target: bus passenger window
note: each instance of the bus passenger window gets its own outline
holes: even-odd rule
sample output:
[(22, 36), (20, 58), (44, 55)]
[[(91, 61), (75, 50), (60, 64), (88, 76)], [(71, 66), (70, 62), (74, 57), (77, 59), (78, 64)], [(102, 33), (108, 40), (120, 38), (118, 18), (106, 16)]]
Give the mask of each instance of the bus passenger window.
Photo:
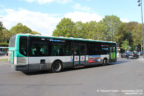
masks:
[(41, 48), (40, 47), (36, 47), (35, 55), (38, 56), (42, 56), (43, 55), (41, 51)]
[(50, 50), (51, 52), (50, 47), (52, 46), (48, 43), (49, 42), (45, 40), (47, 39), (35, 37), (31, 37), (30, 40), (30, 50), (29, 48), (30, 52), (30, 56), (35, 56), (36, 57), (41, 56), (39, 57), (45, 56), (49, 56), (50, 54)]
[(54, 44), (52, 48), (51, 56), (64, 56), (64, 45), (60, 44)]

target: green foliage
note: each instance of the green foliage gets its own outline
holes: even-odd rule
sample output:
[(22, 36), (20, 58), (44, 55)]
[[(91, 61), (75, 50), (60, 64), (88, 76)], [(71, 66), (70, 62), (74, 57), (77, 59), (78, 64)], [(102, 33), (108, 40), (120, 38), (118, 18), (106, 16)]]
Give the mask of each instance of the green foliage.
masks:
[(0, 43), (3, 42), (8, 42), (10, 36), (10, 32), (5, 28), (4, 27), (1, 21), (0, 23)]
[(0, 42), (2, 42), (3, 41), (2, 36), (3, 36), (3, 32), (2, 31), (4, 27), (3, 26), (2, 22), (0, 22), (0, 35), (1, 33), (0, 38)]
[[(129, 22), (129, 23), (126, 23), (127, 32), (129, 34), (129, 36), (127, 36), (127, 39), (129, 40), (129, 44), (131, 47), (134, 50), (138, 44), (138, 43), (134, 42), (134, 38), (137, 38), (136, 34), (138, 35), (141, 36), (141, 34), (137, 34), (137, 32), (134, 31), (135, 29), (136, 28), (136, 30), (141, 30), (138, 27), (136, 28), (137, 25), (139, 24), (137, 22)], [(135, 34), (136, 33), (136, 34)], [(135, 35), (135, 36), (134, 35)], [(140, 38), (139, 39), (140, 39)]]
[(89, 39), (102, 40), (111, 41), (115, 41), (125, 50), (127, 50), (127, 47), (130, 46), (132, 50), (134, 50), (140, 46), (142, 42), (141, 29), (141, 24), (136, 23), (138, 22), (133, 22), (125, 23), (121, 22), (119, 17), (112, 15), (110, 16), (105, 16), (105, 18), (99, 22), (93, 21), (88, 22), (84, 23), (80, 22), (82, 21), (76, 22), (74, 23), (71, 19), (67, 18), (63, 18), (59, 23), (53, 33), (53, 36), (62, 36), (69, 37), (84, 38)]
[(85, 23), (87, 24), (87, 27), (84, 28), (88, 31), (86, 31), (88, 35), (87, 34), (87, 38), (91, 39), (100, 40), (104, 40), (105, 39), (104, 36), (104, 32), (106, 31), (106, 27), (103, 23), (99, 22), (98, 23), (94, 21), (89, 22)]
[(11, 35), (11, 34), (8, 29), (4, 28), (2, 31), (2, 39), (1, 37), (2, 41), (3, 42), (7, 42), (8, 44), (9, 39)]
[(41, 34), (35, 31), (32, 31), (30, 28), (25, 25), (21, 24), (23, 23), (18, 23), (18, 24), (10, 29), (11, 35), (14, 35), (20, 33), (24, 33), (35, 34), (39, 34), (39, 35)]
[(99, 40), (103, 40), (104, 38), (104, 33), (106, 30), (106, 26), (100, 22), (98, 23), (95, 21), (88, 22), (84, 23), (80, 22), (80, 21), (75, 23), (70, 20), (72, 19), (67, 18), (63, 18), (57, 26), (53, 33), (53, 36), (62, 36), (69, 37), (82, 38), (95, 39)]
[(93, 39), (100, 40), (106, 40), (105, 37), (104, 31), (105, 32), (106, 32), (106, 28), (107, 28), (103, 23), (99, 22), (98, 22), (96, 26), (96, 32), (94, 34), (95, 38)]
[(35, 34), (39, 34), (39, 35), (41, 34), (35, 31), (33, 31), (25, 25), (24, 25), (21, 23), (19, 23), (15, 26), (10, 29), (10, 32), (8, 29), (4, 28), (2, 22), (0, 22), (0, 35), (1, 33), (0, 38), (0, 46), (8, 46), (8, 43), (11, 36), (19, 33), (26, 33)]
[(61, 36), (70, 37), (83, 38), (99, 40), (115, 41), (125, 50), (127, 50), (127, 47), (130, 46), (132, 50), (134, 50), (140, 46), (142, 42), (141, 29), (141, 24), (136, 23), (138, 22), (133, 22), (125, 23), (121, 22), (119, 17), (112, 15), (110, 16), (105, 16), (105, 18), (99, 22), (93, 21), (88, 22), (84, 23), (80, 22), (82, 21), (76, 22), (74, 23), (71, 19), (67, 18), (63, 18), (59, 23), (53, 33), (53, 36)]
[(72, 22), (72, 20), (68, 18), (63, 18), (56, 27), (56, 30), (54, 30), (53, 35), (54, 36), (59, 36), (72, 37), (74, 36), (74, 31), (73, 33), (74, 26), (74, 22)]
[(128, 40), (126, 40), (122, 42), (121, 49), (125, 50), (126, 52), (129, 48), (129, 44)]
[(127, 27), (125, 23), (121, 23), (119, 27), (118, 28), (118, 29), (115, 33), (115, 40), (121, 44), (123, 41), (127, 39), (129, 43), (130, 41), (131, 43), (131, 37), (132, 39), (131, 35), (132, 37), (131, 31), (130, 33), (127, 29)]
[(41, 34), (35, 31), (31, 31), (31, 33), (29, 34), (41, 35)]
[(132, 32), (132, 39), (134, 43), (133, 42), (133, 47), (136, 48), (136, 46), (140, 45), (142, 42), (142, 25), (140, 24), (136, 24), (131, 32)]
[(105, 38), (105, 39), (109, 41), (113, 41), (115, 32), (117, 31), (119, 26), (121, 23), (120, 18), (116, 16), (112, 15), (113, 16), (105, 16), (105, 18), (101, 21), (106, 27), (106, 31), (104, 32)]
[(18, 23), (18, 24), (10, 29), (10, 32), (14, 35), (20, 33), (31, 33), (33, 31), (31, 29), (21, 23)]
[(85, 23), (87, 24), (87, 27), (85, 27), (87, 32), (87, 36), (88, 34), (87, 38), (94, 39), (96, 38), (95, 34), (96, 32), (97, 22), (96, 21), (93, 21)]
[(0, 59), (0, 61), (8, 61), (8, 59)]
[(8, 46), (8, 43), (7, 43), (3, 42), (5, 43), (0, 43), (0, 46)]
[(77, 21), (73, 27), (73, 37), (78, 38), (86, 38), (87, 36), (86, 37), (87, 32), (85, 30), (85, 24), (79, 21), (78, 23)]
[(2, 22), (0, 22), (0, 32), (2, 32), (3, 27), (4, 29)]

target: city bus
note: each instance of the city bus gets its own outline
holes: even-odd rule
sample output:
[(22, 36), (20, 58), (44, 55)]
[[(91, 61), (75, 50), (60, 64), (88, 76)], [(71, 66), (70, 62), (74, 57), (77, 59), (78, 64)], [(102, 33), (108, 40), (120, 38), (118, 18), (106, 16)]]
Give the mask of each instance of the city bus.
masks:
[(10, 39), (9, 46), (9, 53), (8, 51), (9, 57), (9, 61), (14, 69), (17, 71), (27, 72), (42, 71), (47, 70), (53, 72), (59, 72), (66, 68), (77, 68), (81, 67), (90, 66), (98, 64), (100, 64), (104, 65), (112, 62), (116, 62), (117, 60), (116, 42), (107, 41), (103, 41), (87, 39), (67, 37), (63, 37), (43, 36), (39, 35), (23, 34), (18, 34), (14, 36), (13, 35)]

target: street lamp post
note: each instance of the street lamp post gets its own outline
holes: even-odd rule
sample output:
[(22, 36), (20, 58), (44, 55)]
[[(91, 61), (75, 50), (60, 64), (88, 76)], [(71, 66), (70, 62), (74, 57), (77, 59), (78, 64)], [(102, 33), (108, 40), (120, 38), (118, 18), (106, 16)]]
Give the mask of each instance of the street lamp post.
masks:
[(142, 26), (142, 46), (143, 46), (142, 50), (143, 54), (143, 59), (144, 57), (144, 35), (143, 22), (143, 13), (142, 0), (138, 0), (138, 6), (142, 7), (141, 8), (141, 14)]

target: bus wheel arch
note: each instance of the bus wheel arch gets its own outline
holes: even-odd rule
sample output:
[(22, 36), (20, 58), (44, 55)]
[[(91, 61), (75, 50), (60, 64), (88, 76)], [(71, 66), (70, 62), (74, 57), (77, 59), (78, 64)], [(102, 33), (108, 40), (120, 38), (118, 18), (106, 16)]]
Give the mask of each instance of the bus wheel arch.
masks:
[(108, 59), (106, 58), (104, 58), (102, 63), (103, 65), (107, 65), (108, 63)]
[(51, 71), (52, 73), (56, 73), (62, 71), (63, 69), (63, 64), (61, 60), (56, 60), (52, 63), (51, 67)]

